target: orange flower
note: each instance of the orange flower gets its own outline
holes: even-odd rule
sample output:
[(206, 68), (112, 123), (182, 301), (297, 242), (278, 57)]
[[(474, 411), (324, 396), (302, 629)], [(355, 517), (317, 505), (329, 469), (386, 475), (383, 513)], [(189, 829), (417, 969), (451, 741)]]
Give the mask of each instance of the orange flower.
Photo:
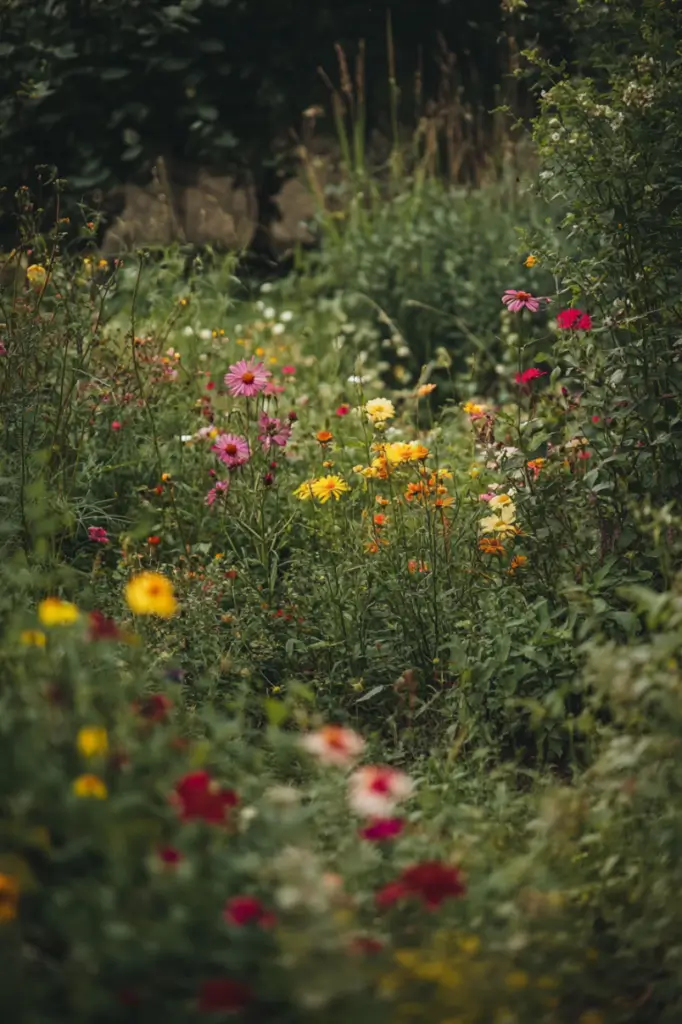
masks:
[(479, 540), (478, 546), (481, 553), (491, 555), (505, 555), (505, 549), (501, 541), (496, 538), (490, 538), (484, 537)]
[(430, 383), (419, 385), (416, 391), (416, 396), (422, 398), (420, 397), (425, 397), (432, 393), (436, 388), (436, 384)]
[(414, 572), (425, 573), (430, 571), (428, 564), (423, 561), (418, 561), (414, 559), (410, 559), (408, 562), (408, 571), (413, 574)]
[(333, 435), (330, 431), (326, 430), (321, 430), (316, 434), (316, 438), (319, 443), (323, 446), (328, 445), (333, 439)]
[(521, 555), (516, 555), (512, 558), (508, 572), (511, 575), (515, 574), (516, 570), (524, 568), (527, 564), (528, 560), (527, 556)]
[(387, 524), (388, 520), (387, 516), (381, 513), (374, 514), (373, 520), (375, 527), (379, 529), (383, 527)]
[(405, 494), (405, 498), (407, 502), (411, 502), (416, 499), (421, 504), (426, 504), (431, 493), (431, 489), (428, 483), (422, 481), (418, 482), (409, 482)]
[(375, 503), (383, 507), (390, 505), (390, 501), (382, 496), (378, 495), (375, 498)]

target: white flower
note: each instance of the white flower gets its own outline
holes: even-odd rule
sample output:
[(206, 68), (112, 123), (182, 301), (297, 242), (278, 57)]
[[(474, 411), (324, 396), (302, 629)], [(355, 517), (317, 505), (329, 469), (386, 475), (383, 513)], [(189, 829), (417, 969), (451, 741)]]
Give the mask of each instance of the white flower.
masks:
[(268, 306), (262, 310), (263, 316), (266, 320), (270, 320), (276, 318), (276, 310), (272, 307)]
[(183, 329), (182, 333), (186, 337), (192, 336), (194, 333), (194, 329), (191, 325), (186, 325)]
[(347, 382), (351, 384), (360, 385), (366, 383), (368, 378), (358, 375), (351, 375), (347, 378)]
[(212, 337), (212, 331), (207, 328), (203, 328), (198, 332), (200, 339), (205, 340), (210, 340)]
[(261, 293), (266, 294), (272, 291), (273, 286), (271, 282), (264, 282), (260, 288)]
[(284, 324), (280, 322), (275, 324), (272, 328), (272, 333), (275, 335), (280, 335), (284, 333), (286, 329)]
[(193, 439), (193, 435), (191, 434), (182, 434), (179, 439), (183, 443), (188, 443), (192, 441)]
[(371, 817), (389, 817), (398, 803), (409, 796), (414, 788), (414, 781), (404, 772), (386, 766), (366, 766), (356, 770), (350, 777), (348, 798), (351, 809), (361, 815)]
[(281, 313), (280, 318), (279, 318), (281, 322), (286, 323), (290, 322), (293, 318), (293, 312), (289, 310), (286, 310)]

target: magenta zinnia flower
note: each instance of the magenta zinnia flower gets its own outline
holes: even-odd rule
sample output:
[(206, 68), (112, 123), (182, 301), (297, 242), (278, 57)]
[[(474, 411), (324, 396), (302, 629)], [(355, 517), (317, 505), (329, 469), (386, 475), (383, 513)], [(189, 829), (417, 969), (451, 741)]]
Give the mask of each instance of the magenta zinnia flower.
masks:
[(226, 494), (229, 489), (229, 480), (218, 481), (215, 486), (208, 491), (205, 500), (205, 504), (211, 507), (218, 498), (220, 494)]
[(211, 448), (222, 462), (230, 468), (236, 468), (248, 462), (250, 455), (250, 451), (248, 441), (243, 437), (231, 434), (221, 434), (215, 441)]
[(291, 427), (287, 424), (283, 424), (279, 418), (270, 417), (264, 412), (259, 419), (260, 432), (258, 436), (259, 441), (266, 452), (274, 445), (281, 447), (285, 447), (289, 440), (291, 435)]
[(542, 300), (540, 297), (534, 297), (531, 293), (521, 290), (507, 289), (502, 297), (502, 301), (508, 308), (512, 312), (520, 311), (525, 307), (531, 312), (537, 312)]
[(572, 308), (560, 312), (557, 316), (557, 326), (563, 330), (572, 329), (589, 331), (592, 327), (592, 318), (586, 313), (576, 308)]
[(359, 830), (360, 837), (368, 841), (379, 842), (389, 840), (398, 836), (403, 830), (405, 824), (403, 819), (399, 818), (376, 819), (367, 826)]
[(88, 535), (90, 540), (97, 543), (106, 544), (109, 540), (107, 532), (105, 528), (92, 526), (88, 528)]
[(223, 379), (233, 397), (254, 397), (264, 389), (271, 375), (262, 362), (257, 361), (252, 357), (248, 360), (242, 360), (230, 366), (228, 372)]

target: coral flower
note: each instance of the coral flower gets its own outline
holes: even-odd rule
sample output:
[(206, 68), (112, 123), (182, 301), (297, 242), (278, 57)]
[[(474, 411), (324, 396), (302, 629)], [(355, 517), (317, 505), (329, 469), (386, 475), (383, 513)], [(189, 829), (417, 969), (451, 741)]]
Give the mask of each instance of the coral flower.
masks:
[(405, 823), (403, 819), (399, 818), (379, 818), (359, 830), (360, 837), (368, 841), (379, 842), (395, 838), (403, 831)]
[(258, 438), (264, 451), (269, 451), (272, 446), (285, 447), (291, 436), (291, 426), (288, 424), (283, 424), (279, 418), (270, 417), (264, 413), (259, 418), (260, 431)]
[(154, 615), (164, 618), (171, 618), (177, 610), (177, 604), (172, 583), (163, 575), (153, 572), (144, 572), (132, 578), (127, 584), (125, 590), (126, 602), (133, 613), (139, 615)]
[(55, 597), (49, 597), (39, 603), (37, 613), (40, 621), (45, 627), (70, 625), (77, 621), (80, 614), (76, 605)]
[(322, 764), (342, 767), (346, 767), (358, 758), (362, 753), (365, 747), (365, 743), (361, 736), (353, 730), (339, 726), (329, 725), (323, 727), (301, 739), (301, 746), (318, 759)]
[(414, 788), (413, 780), (404, 772), (385, 766), (365, 766), (356, 770), (349, 779), (349, 804), (356, 813), (374, 818), (385, 818), (390, 817), (397, 804), (411, 794)]
[(79, 751), (83, 757), (88, 758), (106, 755), (109, 749), (108, 734), (105, 728), (97, 726), (82, 727), (78, 732), (76, 744)]
[(377, 906), (388, 907), (405, 898), (415, 897), (422, 900), (428, 909), (433, 910), (440, 906), (443, 901), (449, 898), (457, 898), (465, 895), (466, 889), (459, 869), (436, 861), (427, 861), (410, 867), (404, 870), (395, 882), (390, 883), (376, 894)]
[(271, 374), (265, 367), (263, 363), (252, 357), (248, 360), (241, 360), (230, 366), (223, 382), (228, 386), (230, 393), (233, 397), (254, 397), (265, 389)]
[(333, 435), (331, 431), (325, 430), (320, 430), (316, 435), (316, 440), (323, 446), (327, 446), (333, 439)]
[(107, 544), (109, 539), (105, 528), (92, 526), (88, 528), (88, 535), (90, 540), (96, 543)]
[(95, 775), (91, 774), (82, 774), (75, 779), (72, 786), (75, 795), (80, 798), (87, 798), (103, 800), (107, 798), (108, 794), (107, 786), (102, 779)]
[(376, 398), (367, 402), (364, 408), (367, 415), (372, 423), (382, 423), (395, 417), (395, 408), (393, 404), (390, 400), (381, 398)]
[(0, 922), (7, 922), (15, 919), (17, 915), (20, 891), (18, 879), (14, 875), (0, 874)]
[(252, 990), (245, 983), (226, 978), (217, 978), (204, 981), (200, 986), (198, 998), (198, 1008), (201, 1013), (236, 1013), (244, 1009), (254, 998)]
[(419, 561), (414, 559), (410, 559), (407, 564), (408, 570), (411, 574), (417, 573), (425, 573), (431, 571), (427, 563), (423, 561)]
[(222, 788), (206, 771), (197, 771), (184, 776), (175, 784), (174, 799), (183, 821), (202, 820), (212, 824), (222, 824), (226, 822), (228, 810), (238, 804), (239, 800), (234, 791)]
[(572, 308), (560, 312), (557, 316), (557, 325), (559, 329), (566, 330), (572, 329), (589, 331), (592, 327), (592, 320), (590, 316), (579, 309)]
[(250, 451), (248, 441), (243, 437), (231, 434), (220, 434), (211, 448), (211, 451), (215, 452), (220, 460), (222, 462), (230, 468), (236, 468), (248, 462), (250, 457)]
[(535, 367), (531, 367), (521, 372), (515, 373), (515, 382), (520, 385), (526, 386), (532, 381), (546, 375), (546, 371), (542, 371)]
[(310, 484), (313, 496), (323, 503), (327, 502), (332, 496), (337, 502), (344, 492), (350, 491), (350, 487), (341, 477), (334, 475), (328, 475), (315, 480)]
[(344, 417), (350, 413), (351, 409), (350, 405), (346, 404), (342, 404), (335, 409), (335, 414), (340, 417)]
[(542, 299), (539, 297), (534, 297), (531, 293), (521, 290), (507, 289), (502, 297), (502, 301), (512, 313), (526, 308), (533, 313), (538, 311)]
[(505, 549), (501, 541), (497, 538), (481, 538), (478, 542), (478, 547), (481, 553), (489, 555), (499, 555), (503, 556), (505, 553)]
[(238, 927), (243, 927), (253, 923), (262, 927), (272, 927), (276, 922), (276, 918), (272, 913), (267, 911), (262, 903), (258, 898), (250, 896), (237, 896), (227, 901), (223, 911), (223, 916), (226, 922)]
[(425, 397), (432, 393), (436, 389), (437, 385), (433, 383), (425, 383), (418, 387), (415, 393), (417, 397)]

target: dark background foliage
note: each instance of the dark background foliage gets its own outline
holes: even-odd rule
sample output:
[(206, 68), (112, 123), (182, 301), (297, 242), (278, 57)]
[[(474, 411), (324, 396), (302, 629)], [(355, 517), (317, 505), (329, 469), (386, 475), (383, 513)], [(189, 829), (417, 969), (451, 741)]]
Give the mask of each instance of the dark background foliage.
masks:
[[(386, 4), (363, 0), (142, 0), (4, 0), (0, 5), (0, 182), (9, 189), (34, 182), (36, 165), (56, 166), (76, 195), (89, 196), (123, 181), (147, 180), (157, 156), (217, 170), (250, 170), (262, 190), (274, 189), (272, 169), (278, 146), (301, 121), (301, 111), (312, 103), (328, 104), (328, 92), (317, 70), (322, 65), (336, 78), (334, 44), (339, 42), (351, 53), (363, 37), (367, 46), (368, 128), (380, 126), (387, 86)], [(456, 56), (464, 90), (487, 109), (494, 103), (495, 89), (508, 71), (509, 47), (504, 32), (509, 14), (499, 0), (403, 0), (392, 5), (392, 17), (398, 81), (404, 92), (405, 116), (411, 117), (411, 82), (422, 58), (425, 97), (434, 93), (439, 71), (435, 58), (439, 33)], [(565, 4), (553, 0), (530, 13), (524, 10), (512, 16), (520, 45), (544, 34), (554, 49), (562, 44), (554, 22)]]

